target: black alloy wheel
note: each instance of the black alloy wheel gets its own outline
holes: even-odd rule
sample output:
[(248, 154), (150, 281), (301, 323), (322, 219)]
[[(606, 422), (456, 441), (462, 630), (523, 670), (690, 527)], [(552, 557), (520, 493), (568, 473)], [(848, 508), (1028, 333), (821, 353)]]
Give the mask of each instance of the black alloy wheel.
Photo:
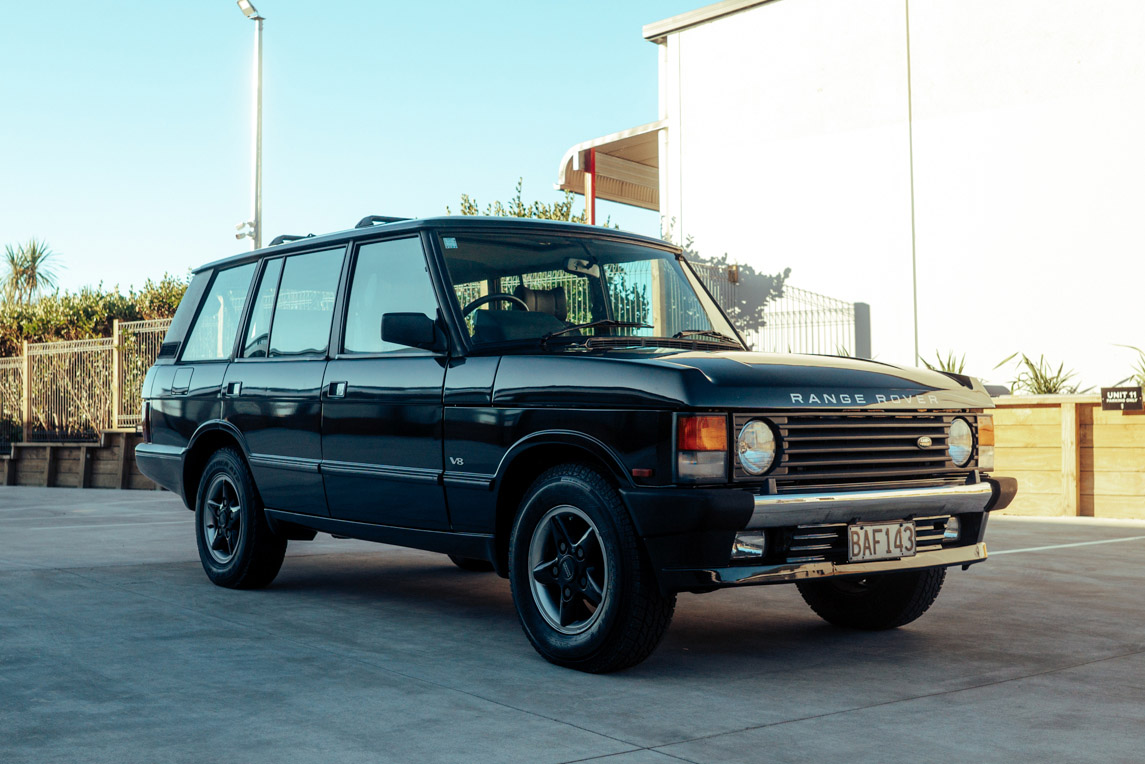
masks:
[(671, 622), (676, 595), (664, 596), (618, 492), (599, 472), (585, 465), (568, 464), (554, 467), (539, 476), (524, 497), (515, 520), (510, 541), (509, 573), (514, 602), (524, 630), (536, 650), (551, 663), (592, 673), (614, 672), (640, 663), (655, 649)]
[(281, 568), (288, 541), (270, 529), (246, 462), (234, 449), (224, 448), (214, 453), (209, 460), (201, 477), (196, 503), (196, 534), (200, 560), (209, 579), (220, 587), (247, 589), (262, 588), (271, 583)]

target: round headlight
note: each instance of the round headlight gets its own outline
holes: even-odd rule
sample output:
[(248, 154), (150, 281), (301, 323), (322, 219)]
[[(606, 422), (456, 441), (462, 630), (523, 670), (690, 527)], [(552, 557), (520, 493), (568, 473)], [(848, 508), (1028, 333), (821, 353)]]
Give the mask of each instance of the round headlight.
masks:
[(740, 464), (747, 473), (754, 476), (762, 475), (772, 466), (777, 452), (775, 435), (772, 429), (764, 422), (760, 420), (751, 420), (740, 431), (737, 441), (737, 452)]
[(973, 449), (973, 436), (971, 427), (967, 421), (957, 417), (951, 423), (948, 440), (948, 452), (955, 465), (959, 467), (964, 467), (969, 463)]

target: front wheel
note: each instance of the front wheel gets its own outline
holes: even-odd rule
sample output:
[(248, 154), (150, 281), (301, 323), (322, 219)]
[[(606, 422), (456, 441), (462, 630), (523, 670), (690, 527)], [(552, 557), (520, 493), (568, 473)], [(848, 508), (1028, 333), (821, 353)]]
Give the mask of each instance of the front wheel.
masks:
[(938, 596), (946, 576), (945, 567), (918, 571), (872, 575), (865, 578), (802, 582), (797, 584), (800, 594), (815, 613), (833, 625), (864, 630), (885, 630), (905, 625), (915, 620), (925, 613)]
[(570, 464), (551, 468), (534, 482), (521, 504), (511, 533), (509, 566), (512, 594), (524, 631), (537, 651), (551, 663), (592, 673), (615, 671), (641, 663), (655, 648), (670, 624), (676, 597), (661, 594), (653, 572), (617, 491), (598, 473), (587, 466)]
[(200, 560), (207, 575), (214, 584), (229, 588), (249, 589), (262, 588), (271, 583), (281, 568), (288, 541), (270, 530), (248, 466), (234, 449), (224, 448), (214, 453), (207, 463), (200, 482), (196, 503), (196, 534)]

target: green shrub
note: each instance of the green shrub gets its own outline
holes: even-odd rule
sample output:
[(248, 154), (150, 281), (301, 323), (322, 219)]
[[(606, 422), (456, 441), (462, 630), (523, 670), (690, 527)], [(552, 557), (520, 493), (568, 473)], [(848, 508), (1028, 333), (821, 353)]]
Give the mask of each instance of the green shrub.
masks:
[(1064, 362), (1055, 371), (1051, 363), (1046, 360), (1044, 355), (1039, 357), (1038, 361), (1034, 361), (1023, 353), (1016, 352), (999, 363), (994, 369), (1002, 367), (1011, 361), (1015, 361), (1014, 367), (1018, 373), (1010, 385), (1015, 394), (1048, 395), (1062, 394), (1071, 395), (1087, 392), (1093, 388), (1079, 389), (1079, 385), (1075, 382), (1076, 370), (1064, 370)]
[(959, 374), (963, 374), (965, 365), (965, 353), (960, 357), (955, 356), (954, 351), (949, 351), (948, 355), (944, 358), (936, 349), (935, 354), (936, 363), (932, 364), (924, 358), (920, 359), (927, 368), (933, 371), (947, 372)]
[(157, 282), (148, 280), (139, 291), (131, 289), (125, 296), (117, 287), (106, 291), (101, 284), (96, 287), (85, 287), (75, 293), (59, 292), (28, 302), (7, 301), (0, 304), (0, 357), (21, 355), (23, 341), (34, 343), (88, 339), (111, 336), (113, 320), (127, 321), (171, 318), (187, 286), (187, 279), (166, 274)]

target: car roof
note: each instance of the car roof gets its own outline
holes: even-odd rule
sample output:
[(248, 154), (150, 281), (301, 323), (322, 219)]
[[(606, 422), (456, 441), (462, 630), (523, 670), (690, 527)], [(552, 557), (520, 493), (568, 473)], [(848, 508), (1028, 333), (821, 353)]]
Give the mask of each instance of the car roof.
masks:
[(576, 235), (625, 239), (638, 243), (670, 248), (679, 252), (679, 248), (663, 240), (610, 228), (577, 223), (526, 218), (475, 216), (441, 216), (428, 218), (405, 220), (317, 235), (311, 235), (284, 243), (216, 260), (195, 268), (194, 273), (255, 261), (266, 256), (275, 256), (309, 250), (326, 245), (333, 246), (364, 238), (384, 237), (403, 232), (413, 233), (428, 229), (442, 230), (457, 229), (482, 229), (524, 232), (529, 230), (566, 233)]

